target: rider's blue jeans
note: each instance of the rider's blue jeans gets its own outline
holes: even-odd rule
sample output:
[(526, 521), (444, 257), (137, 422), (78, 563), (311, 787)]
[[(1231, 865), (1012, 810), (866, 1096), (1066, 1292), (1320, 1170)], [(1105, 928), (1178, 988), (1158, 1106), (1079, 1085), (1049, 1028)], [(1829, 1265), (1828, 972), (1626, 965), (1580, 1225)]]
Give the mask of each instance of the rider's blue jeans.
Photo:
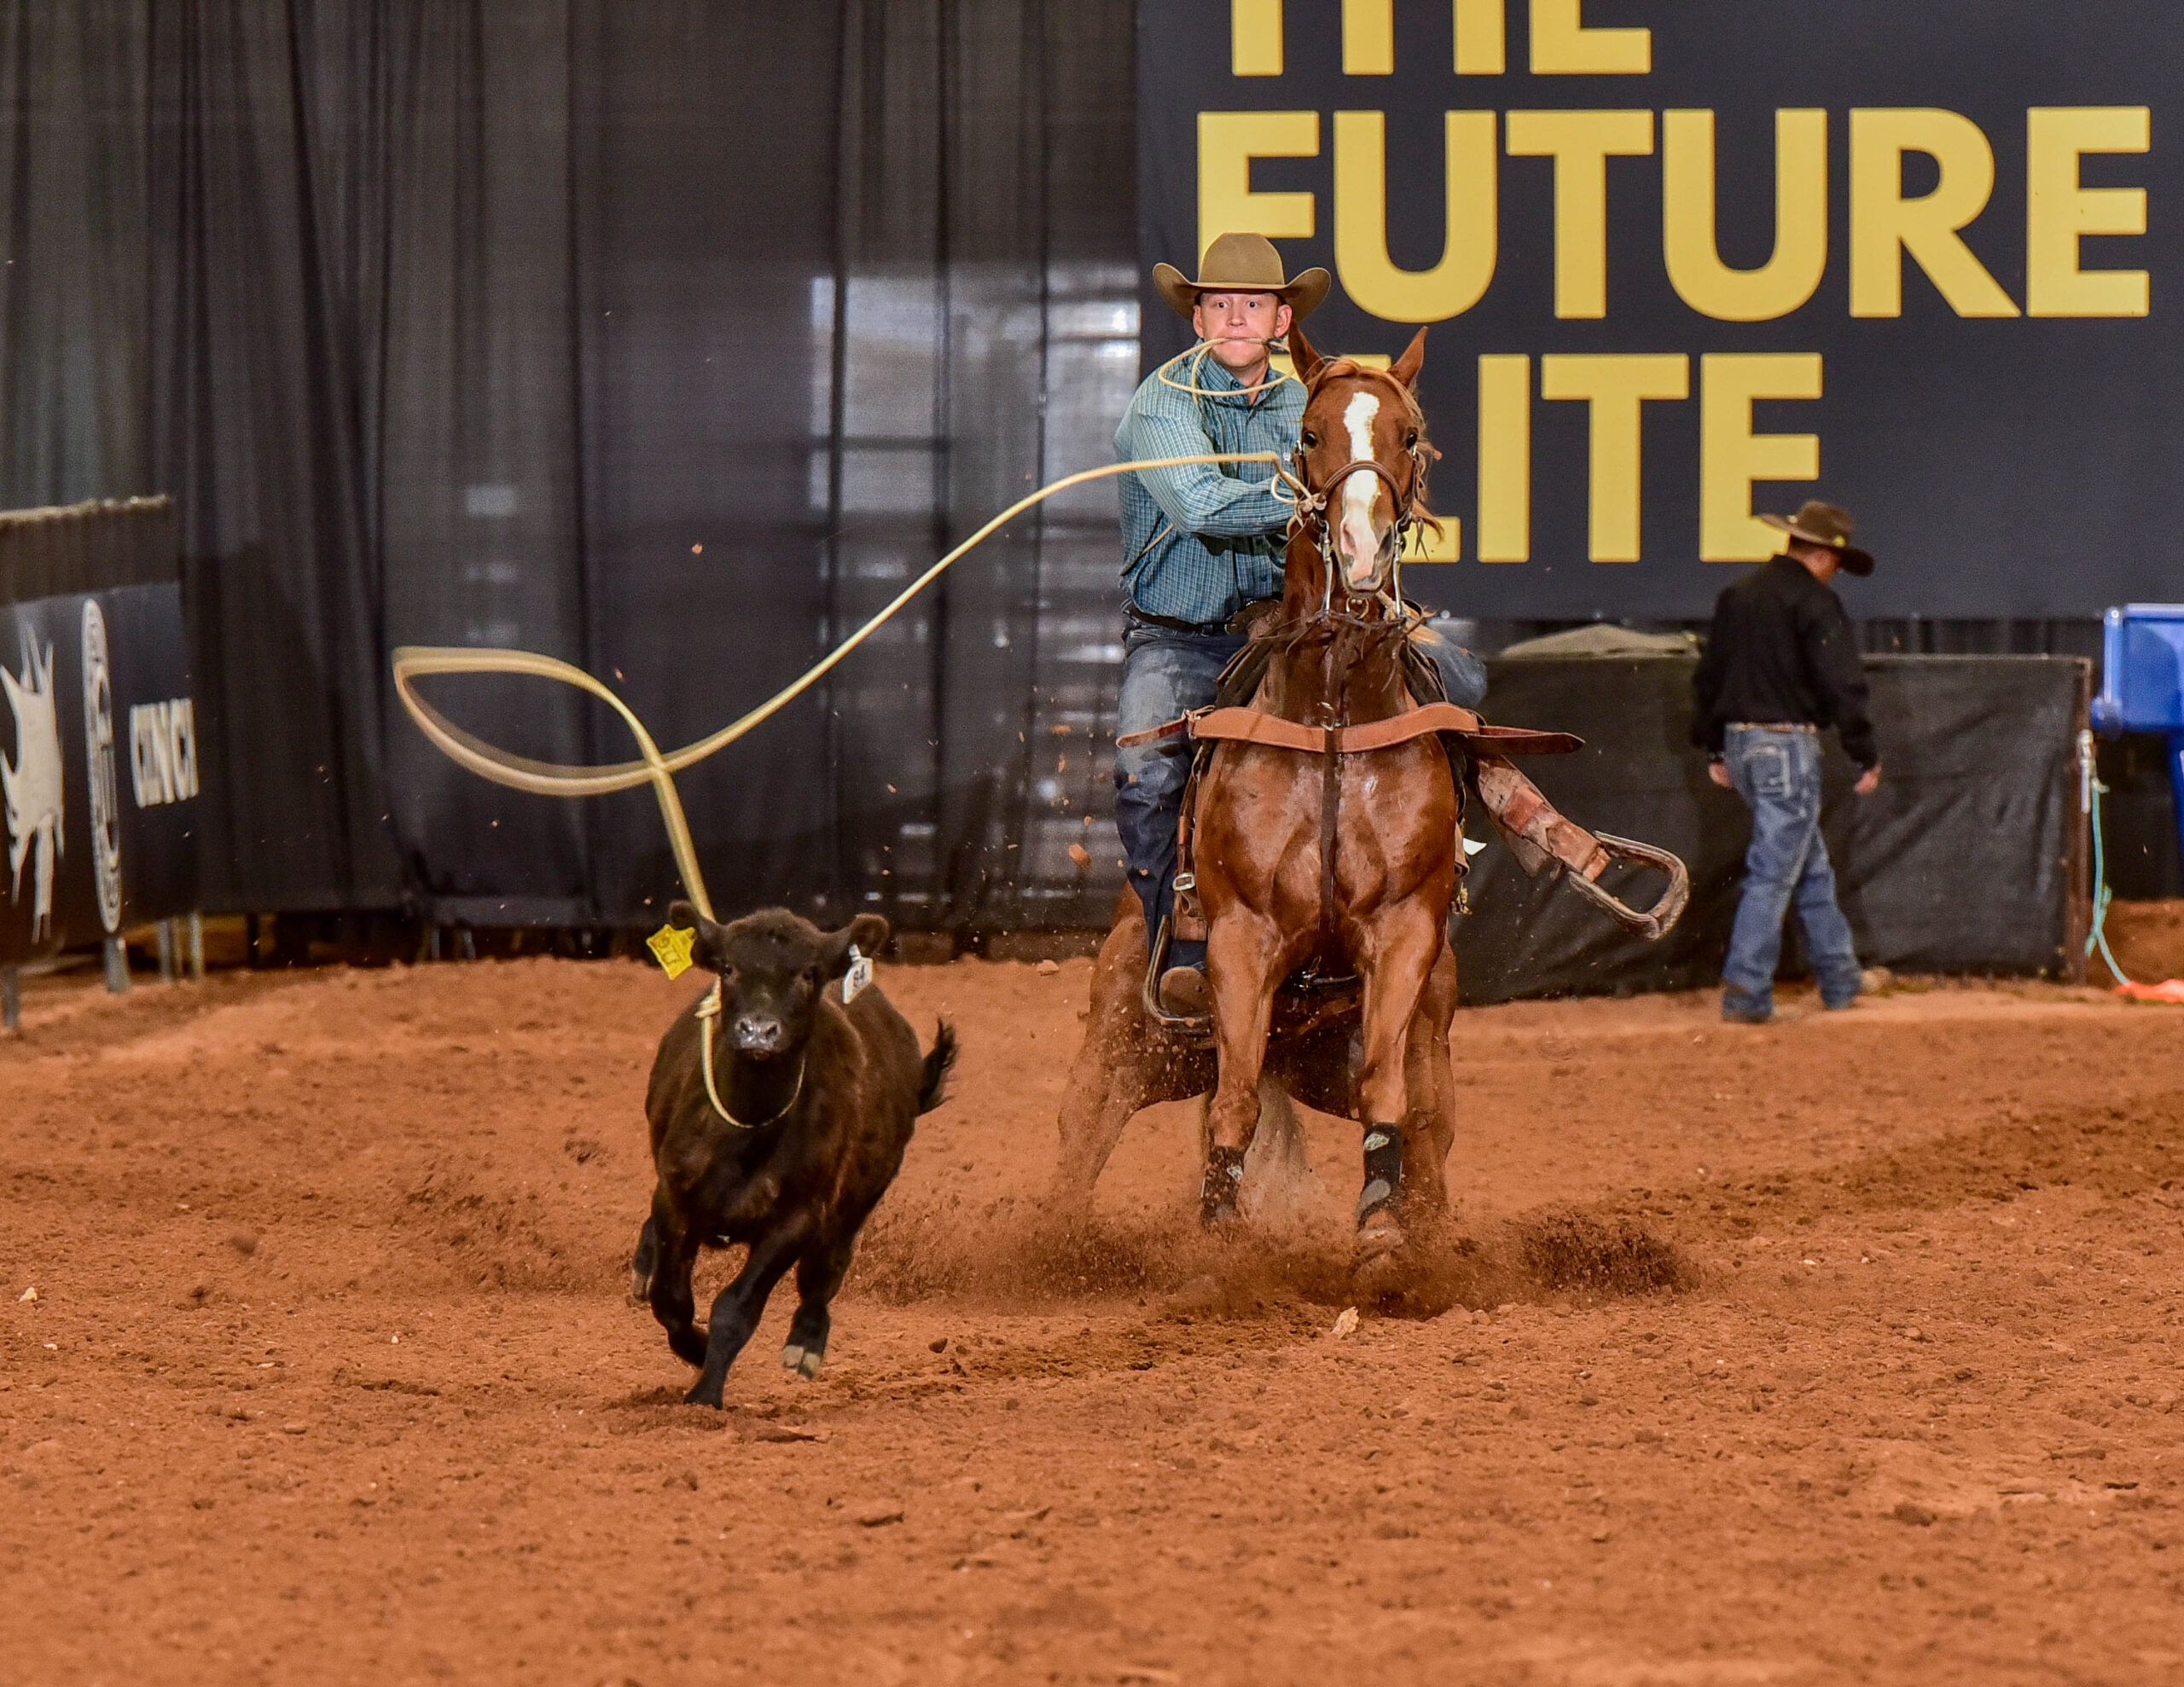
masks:
[(1733, 728), (1726, 735), (1724, 760), (1735, 789), (1752, 811), (1752, 833), (1745, 860), (1745, 876), (1723, 974), (1725, 1012), (1770, 1012), (1786, 914), (1793, 906), (1801, 920), (1824, 1004), (1830, 1008), (1845, 1007), (1859, 994), (1861, 972), (1850, 927), (1837, 902), (1834, 875), (1821, 831), (1821, 748), (1816, 733)]
[[(1148, 944), (1153, 940), (1160, 920), (1172, 911), (1181, 798), (1191, 763), (1192, 740), (1180, 736), (1117, 751), (1114, 766), (1116, 822), (1128, 866), (1129, 882), (1144, 905)], [(1115, 732), (1118, 738), (1163, 724), (1213, 700), (1219, 673), (1246, 641), (1229, 633), (1189, 633), (1133, 622), (1128, 627)], [(1201, 965), (1204, 945), (1176, 946), (1176, 965)]]
[[(1192, 740), (1182, 736), (1117, 751), (1114, 763), (1115, 813), (1131, 885), (1144, 906), (1149, 943), (1172, 907), (1180, 803), (1191, 762)], [(1118, 738), (1165, 723), (1213, 701), (1219, 673), (1246, 641), (1225, 631), (1188, 633), (1133, 621), (1127, 625), (1123, 674), (1115, 731)], [(1474, 707), (1487, 689), (1485, 664), (1468, 651), (1430, 635), (1421, 641), (1438, 667), (1451, 702)], [(1203, 944), (1176, 945), (1173, 955), (1176, 965), (1202, 965)]]

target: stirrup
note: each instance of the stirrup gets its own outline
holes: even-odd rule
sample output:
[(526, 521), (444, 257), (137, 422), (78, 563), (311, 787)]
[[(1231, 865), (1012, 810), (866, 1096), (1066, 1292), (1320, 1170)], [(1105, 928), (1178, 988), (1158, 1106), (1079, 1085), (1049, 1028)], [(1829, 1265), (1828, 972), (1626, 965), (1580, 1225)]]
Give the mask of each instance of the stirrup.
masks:
[(1642, 913), (1629, 907), (1584, 873), (1566, 868), (1562, 878), (1568, 887), (1635, 935), (1648, 941), (1657, 941), (1676, 925), (1687, 903), (1690, 891), (1688, 868), (1674, 853), (1640, 842), (1599, 832), (1592, 835), (1612, 862), (1633, 863), (1657, 870), (1667, 877), (1667, 884), (1652, 909)]
[(1213, 1022), (1211, 1015), (1182, 1016), (1168, 1013), (1159, 1000), (1159, 981), (1166, 968), (1173, 942), (1170, 918), (1164, 915), (1151, 945), (1148, 963), (1141, 989), (1141, 1006), (1147, 1019), (1170, 1035), (1204, 1046), (1213, 1041)]

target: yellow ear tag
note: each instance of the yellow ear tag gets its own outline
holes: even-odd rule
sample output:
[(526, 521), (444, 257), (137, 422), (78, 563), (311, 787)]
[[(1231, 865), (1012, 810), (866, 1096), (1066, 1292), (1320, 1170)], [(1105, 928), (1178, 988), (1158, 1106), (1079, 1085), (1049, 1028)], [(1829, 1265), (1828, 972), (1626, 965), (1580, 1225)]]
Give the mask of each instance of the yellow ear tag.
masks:
[(648, 947), (668, 977), (673, 980), (693, 965), (692, 955), (697, 936), (694, 930), (665, 925), (647, 940)]

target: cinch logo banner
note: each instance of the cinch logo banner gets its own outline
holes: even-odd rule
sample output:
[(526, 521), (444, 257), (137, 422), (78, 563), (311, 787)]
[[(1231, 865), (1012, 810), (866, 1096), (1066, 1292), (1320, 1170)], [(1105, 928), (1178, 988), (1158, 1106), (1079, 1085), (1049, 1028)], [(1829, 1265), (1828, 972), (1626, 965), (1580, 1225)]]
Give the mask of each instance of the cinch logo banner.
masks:
[(133, 791), (139, 808), (156, 806), (191, 799), (200, 793), (193, 699), (184, 698), (130, 707), (129, 715)]
[(197, 907), (202, 768), (177, 587), (167, 583), (0, 605), (0, 965), (93, 944), (136, 922), (162, 919)]
[[(1427, 601), (1476, 616), (1699, 617), (1740, 565), (1774, 554), (1780, 537), (1753, 518), (1819, 494), (1854, 511), (1880, 570), (1848, 588), (1856, 616), (2093, 616), (2111, 603), (2184, 592), (2171, 512), (2184, 436), (2184, 357), (2161, 299), (2176, 222), (2162, 137), (2164, 100), (2184, 84), (2184, 31), (2152, 0), (1936, 7), (1873, 0), (1798, 7), (1773, 0), (1145, 0), (1139, 27), (1141, 258), (1187, 268), (1217, 233), (1252, 229), (1275, 240), (1291, 271), (1325, 264), (1336, 289), (1307, 328), (1321, 350), (1388, 354), (1432, 323), (1422, 394), (1440, 448), (1432, 503), (1451, 522), (1437, 569), (1410, 577)], [(1148, 288), (1143, 295), (1147, 364), (1182, 348), (1190, 333)]]

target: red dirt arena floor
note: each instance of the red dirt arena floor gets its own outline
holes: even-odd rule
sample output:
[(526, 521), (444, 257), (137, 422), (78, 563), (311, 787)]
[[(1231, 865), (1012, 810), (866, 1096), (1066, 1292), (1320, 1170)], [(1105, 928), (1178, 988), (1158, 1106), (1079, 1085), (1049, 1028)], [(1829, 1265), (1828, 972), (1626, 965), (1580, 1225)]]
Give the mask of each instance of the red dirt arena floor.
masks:
[(965, 1043), (954, 1099), (924, 1121), (840, 1303), (827, 1369), (807, 1384), (779, 1368), (787, 1294), (732, 1377), (724, 1414), (679, 1405), (689, 1374), (625, 1294), (627, 1254), (649, 1196), (640, 1099), (654, 1040), (698, 984), (624, 963), (520, 962), (221, 977), (200, 988), (41, 988), (0, 1065), (0, 1684), (27, 1684), (1410, 1683), (1460, 1684), (2184, 1683), (2184, 1413), (2179, 1413), (2179, 1210), (2184, 1208), (2184, 1012), (2053, 986), (1907, 986), (1826, 1017), (1804, 996), (1768, 1029), (1724, 1029), (1707, 996), (1513, 1006), (1464, 1014), (1457, 1048), (1469, 1117), (1450, 1169), (1461, 1230), (1409, 1308), (1338, 1335), (1356, 1128), (1308, 1117), (1319, 1188), (1291, 1190), (1292, 1217), (1225, 1246), (1195, 1232), (1195, 1124), (1184, 1105), (1144, 1115), (1123, 1141), (1091, 1234), (1064, 1241), (1037, 1221), (1088, 963), (885, 967), (881, 983), (926, 1035), (945, 1011)]

